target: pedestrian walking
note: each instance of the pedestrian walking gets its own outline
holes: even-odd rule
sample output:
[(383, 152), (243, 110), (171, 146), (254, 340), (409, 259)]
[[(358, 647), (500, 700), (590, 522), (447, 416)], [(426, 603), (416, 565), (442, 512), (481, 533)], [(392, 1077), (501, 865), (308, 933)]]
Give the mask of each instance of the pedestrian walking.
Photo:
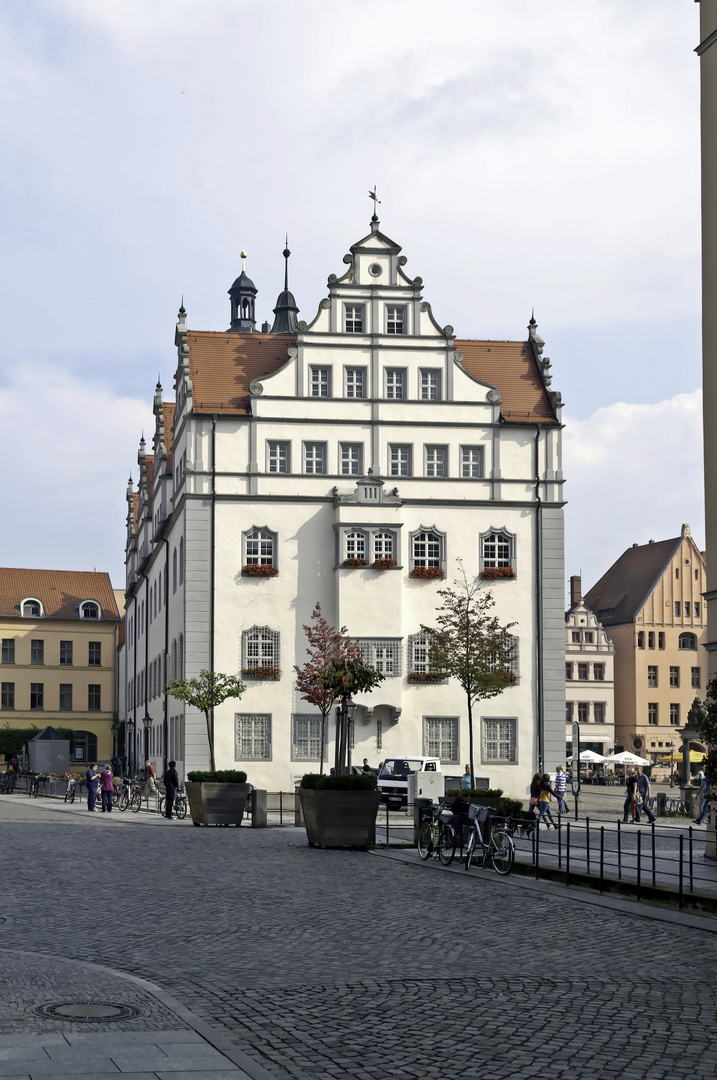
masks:
[(711, 820), (711, 800), (710, 783), (703, 772), (701, 771), (702, 778), (700, 791), (701, 801), (701, 805), (699, 814), (697, 818), (693, 819), (694, 823), (701, 825), (706, 816), (708, 825)]
[(99, 781), (99, 774), (97, 771), (96, 763), (90, 763), (85, 775), (87, 791), (87, 807), (88, 811), (94, 811)]
[(100, 786), (102, 806), (102, 812), (112, 812), (112, 798), (114, 787), (114, 776), (109, 764), (106, 764), (100, 776)]
[(179, 780), (176, 768), (176, 762), (171, 760), (163, 777), (163, 781), (165, 789), (165, 814), (168, 819), (172, 818), (172, 814), (175, 799), (179, 786)]
[(535, 773), (530, 785), (530, 798), (529, 805), (531, 814), (535, 815), (538, 808), (541, 785), (541, 774)]
[(639, 824), (641, 820), (641, 810), (644, 810), (648, 818), (649, 823), (653, 824), (656, 819), (648, 804), (651, 790), (649, 778), (642, 768), (638, 767), (636, 771), (636, 790), (642, 801), (636, 800), (635, 807), (635, 821)]
[(149, 794), (156, 794), (157, 789), (156, 786), (156, 770), (149, 760), (145, 760), (145, 770), (146, 792)]
[(550, 805), (550, 800), (551, 796), (556, 796), (556, 792), (551, 785), (549, 774), (546, 773), (541, 776), (538, 800), (538, 806), (539, 810), (537, 822), (538, 829), (542, 819), (547, 818), (546, 826), (549, 830), (551, 826), (556, 831), (558, 827), (553, 817)]
[(558, 810), (560, 814), (565, 814), (569, 811), (565, 797), (567, 779), (565, 771), (562, 765), (558, 765), (556, 769), (556, 774), (554, 782), (554, 787), (558, 801)]
[(623, 815), (622, 824), (628, 824), (633, 823), (635, 808), (635, 794), (637, 787), (637, 777), (631, 774), (627, 776), (626, 783), (626, 795), (623, 808)]

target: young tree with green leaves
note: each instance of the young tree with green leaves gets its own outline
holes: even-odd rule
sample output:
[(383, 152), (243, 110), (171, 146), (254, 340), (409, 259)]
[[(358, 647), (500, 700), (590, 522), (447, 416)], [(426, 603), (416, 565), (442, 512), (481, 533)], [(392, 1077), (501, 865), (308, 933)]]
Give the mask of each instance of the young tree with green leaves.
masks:
[(214, 708), (230, 698), (240, 698), (246, 689), (246, 684), (237, 677), (203, 670), (195, 678), (169, 681), (165, 689), (166, 693), (196, 708), (204, 714), (206, 723), (210, 754), (210, 766), (212, 771), (216, 770), (213, 735), (210, 714)]
[(354, 694), (371, 692), (384, 678), (383, 673), (365, 663), (359, 651), (358, 657), (348, 657), (338, 658), (333, 661), (329, 670), (319, 677), (320, 684), (332, 695), (333, 701), (341, 701), (341, 708), (337, 718), (335, 768), (336, 775), (345, 775), (348, 771), (348, 744), (349, 738), (348, 705)]
[(515, 654), (515, 642), (509, 631), (515, 623), (502, 624), (491, 611), (495, 604), (492, 594), (484, 590), (479, 578), (470, 582), (459, 559), (461, 578), (455, 582), (456, 588), (445, 588), (438, 591), (443, 603), (437, 607), (436, 623), (432, 626), (421, 625), (421, 629), (429, 638), (428, 660), (431, 668), (457, 680), (465, 692), (467, 704), (469, 735), (469, 754), (472, 783), (475, 776), (474, 761), (473, 708), (476, 702), (498, 696), (514, 679), (512, 664)]

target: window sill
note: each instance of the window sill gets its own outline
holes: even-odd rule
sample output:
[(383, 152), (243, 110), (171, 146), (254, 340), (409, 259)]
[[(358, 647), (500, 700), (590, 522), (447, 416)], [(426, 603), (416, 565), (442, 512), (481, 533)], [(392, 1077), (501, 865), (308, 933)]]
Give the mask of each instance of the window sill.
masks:
[(489, 580), (515, 579), (517, 575), (511, 567), (484, 568), (480, 573), (481, 580)]
[(253, 667), (255, 668), (242, 669), (242, 677), (246, 679), (261, 681), (278, 681), (281, 676), (281, 671), (279, 668), (266, 666)]
[(241, 572), (242, 576), (253, 577), (261, 577), (265, 578), (278, 576), (279, 572), (278, 568), (268, 564), (251, 564), (243, 566)]
[(421, 580), (441, 580), (445, 577), (445, 573), (442, 568), (425, 567), (416, 567), (410, 571), (410, 578)]

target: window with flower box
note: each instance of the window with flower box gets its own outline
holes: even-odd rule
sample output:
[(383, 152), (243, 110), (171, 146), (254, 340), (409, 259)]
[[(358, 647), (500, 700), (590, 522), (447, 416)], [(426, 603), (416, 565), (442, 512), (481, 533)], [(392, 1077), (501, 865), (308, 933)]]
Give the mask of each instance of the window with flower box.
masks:
[(360, 647), (363, 659), (366, 664), (377, 669), (387, 678), (401, 676), (401, 667), (402, 639), (360, 639), (358, 643)]
[(442, 683), (447, 681), (445, 673), (431, 667), (429, 658), (430, 646), (430, 637), (422, 632), (408, 636), (408, 682), (420, 684), (429, 684)]
[(277, 680), (280, 676), (280, 635), (278, 631), (273, 631), (267, 626), (255, 626), (242, 633), (242, 678), (268, 680)]
[(272, 714), (235, 714), (235, 760), (240, 762), (252, 760), (271, 760), (272, 756)]
[(244, 564), (242, 571), (243, 576), (264, 577), (269, 577), (278, 575), (277, 554), (277, 534), (264, 527), (254, 527), (244, 534)]
[(520, 676), (519, 657), (519, 638), (515, 635), (505, 633), (504, 638), (505, 644), (507, 648), (507, 663), (501, 659), (501, 668), (504, 672), (505, 681), (507, 685), (512, 685), (518, 682)]
[(505, 578), (512, 578), (516, 576), (515, 544), (515, 536), (504, 529), (492, 529), (480, 537), (480, 576), (485, 579), (494, 580)]
[(446, 558), (445, 545), (445, 535), (434, 528), (422, 528), (410, 535), (411, 576), (415, 578), (443, 578), (445, 571)]
[(344, 556), (342, 563), (343, 567), (361, 567), (367, 565), (368, 560), (366, 556), (367, 542), (367, 538), (366, 533), (360, 530), (352, 530), (345, 535)]
[(336, 525), (336, 566), (348, 568), (369, 567), (376, 570), (387, 570), (397, 568), (399, 551), (398, 532), (383, 525), (362, 525)]

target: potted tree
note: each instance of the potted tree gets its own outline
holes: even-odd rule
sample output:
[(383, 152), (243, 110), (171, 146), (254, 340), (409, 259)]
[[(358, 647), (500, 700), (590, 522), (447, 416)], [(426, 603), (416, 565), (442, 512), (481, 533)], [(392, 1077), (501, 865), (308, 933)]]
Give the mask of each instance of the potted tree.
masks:
[(240, 825), (245, 811), (247, 798), (252, 789), (246, 782), (246, 773), (240, 770), (216, 770), (213, 734), (213, 709), (229, 698), (240, 698), (247, 686), (237, 677), (202, 670), (197, 678), (170, 681), (167, 685), (166, 692), (196, 708), (205, 715), (209, 748), (210, 770), (188, 772), (186, 789), (193, 825)]

